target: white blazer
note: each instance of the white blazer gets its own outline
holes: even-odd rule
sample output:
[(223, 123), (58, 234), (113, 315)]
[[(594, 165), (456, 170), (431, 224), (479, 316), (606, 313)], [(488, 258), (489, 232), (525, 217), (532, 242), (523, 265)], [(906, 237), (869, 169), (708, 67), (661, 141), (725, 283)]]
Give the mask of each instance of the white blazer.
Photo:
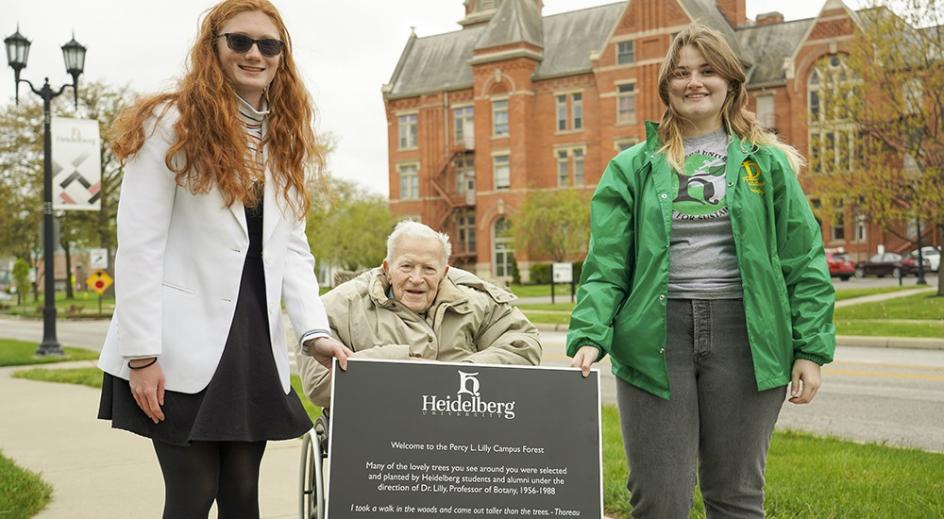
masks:
[[(172, 129), (179, 113), (172, 107), (160, 119), (146, 124), (147, 136), (142, 148), (125, 166), (118, 211), (118, 246), (115, 262), (116, 306), (99, 361), (99, 367), (114, 376), (129, 379), (128, 358), (158, 355), (168, 390), (186, 393), (197, 393), (208, 385), (219, 363), (232, 322), (249, 241), (243, 203), (237, 201), (227, 207), (219, 190), (214, 187), (206, 193), (195, 193), (175, 183), (174, 174), (165, 165), (165, 154), (176, 138)], [(319, 295), (313, 260), (305, 233), (305, 218), (301, 219), (288, 207), (270, 172), (266, 170), (263, 228), (263, 260), (272, 352), (285, 394), (291, 389), (288, 352), (280, 313), (282, 301), (299, 338), (309, 331), (330, 329)]]

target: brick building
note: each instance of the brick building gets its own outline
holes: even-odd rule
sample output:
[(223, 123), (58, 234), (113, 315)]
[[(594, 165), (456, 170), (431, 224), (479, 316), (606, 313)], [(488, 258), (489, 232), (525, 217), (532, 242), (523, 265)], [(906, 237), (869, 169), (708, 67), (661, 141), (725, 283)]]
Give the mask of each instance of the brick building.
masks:
[[(514, 250), (512, 241), (503, 235), (528, 190), (576, 187), (592, 190), (610, 158), (645, 137), (643, 122), (660, 119), (664, 109), (657, 93), (658, 70), (674, 34), (696, 20), (722, 32), (746, 67), (752, 108), (761, 122), (809, 157), (811, 147), (848, 142), (851, 137), (821, 123), (822, 108), (815, 67), (838, 65), (856, 22), (855, 13), (839, 0), (826, 0), (817, 17), (787, 22), (778, 12), (765, 14), (752, 21), (746, 18), (746, 0), (631, 0), (548, 16), (541, 15), (541, 0), (465, 0), (461, 30), (422, 38), (411, 35), (389, 82), (383, 89), (388, 125), (390, 207), (396, 215), (420, 220), (451, 235), (454, 245), (452, 263), (491, 278), (509, 278), (515, 259), (525, 280), (532, 263), (542, 260)], [(911, 245), (869, 223), (867, 216), (848, 206), (843, 217), (822, 225), (827, 246), (843, 248), (861, 260), (881, 246), (893, 251), (910, 250)]]

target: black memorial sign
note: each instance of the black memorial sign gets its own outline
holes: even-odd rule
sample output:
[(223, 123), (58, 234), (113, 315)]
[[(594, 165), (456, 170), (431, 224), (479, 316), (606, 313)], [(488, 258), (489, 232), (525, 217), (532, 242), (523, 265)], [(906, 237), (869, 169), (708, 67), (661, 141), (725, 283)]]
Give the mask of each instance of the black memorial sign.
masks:
[(600, 442), (599, 374), (595, 371), (585, 380), (576, 369), (485, 366), (466, 364), (366, 361), (350, 361), (347, 372), (334, 371), (329, 459), (330, 469), (327, 510), (329, 519), (356, 518), (579, 517), (602, 518), (602, 472)]

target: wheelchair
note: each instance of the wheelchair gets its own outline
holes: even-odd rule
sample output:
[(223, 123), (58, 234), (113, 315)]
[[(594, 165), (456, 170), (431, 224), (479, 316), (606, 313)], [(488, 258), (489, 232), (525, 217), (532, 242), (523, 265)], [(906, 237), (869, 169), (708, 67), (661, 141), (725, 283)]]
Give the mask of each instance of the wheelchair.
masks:
[(328, 449), (329, 414), (326, 408), (315, 422), (314, 427), (303, 437), (302, 442), (299, 481), (300, 479), (299, 512), (301, 519), (323, 519), (325, 515), (326, 465)]

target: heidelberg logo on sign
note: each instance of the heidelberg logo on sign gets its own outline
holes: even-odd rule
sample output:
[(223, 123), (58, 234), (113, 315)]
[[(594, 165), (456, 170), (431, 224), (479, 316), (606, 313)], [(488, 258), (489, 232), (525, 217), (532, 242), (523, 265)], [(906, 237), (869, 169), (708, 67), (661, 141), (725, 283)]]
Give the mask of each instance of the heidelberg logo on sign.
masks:
[(480, 394), (480, 383), (477, 377), (479, 372), (469, 373), (457, 370), (459, 377), (459, 386), (455, 396), (451, 395), (442, 396), (422, 394), (422, 414), (460, 416), (489, 417), (500, 417), (510, 420), (515, 418), (515, 401), (501, 402), (484, 400)]

